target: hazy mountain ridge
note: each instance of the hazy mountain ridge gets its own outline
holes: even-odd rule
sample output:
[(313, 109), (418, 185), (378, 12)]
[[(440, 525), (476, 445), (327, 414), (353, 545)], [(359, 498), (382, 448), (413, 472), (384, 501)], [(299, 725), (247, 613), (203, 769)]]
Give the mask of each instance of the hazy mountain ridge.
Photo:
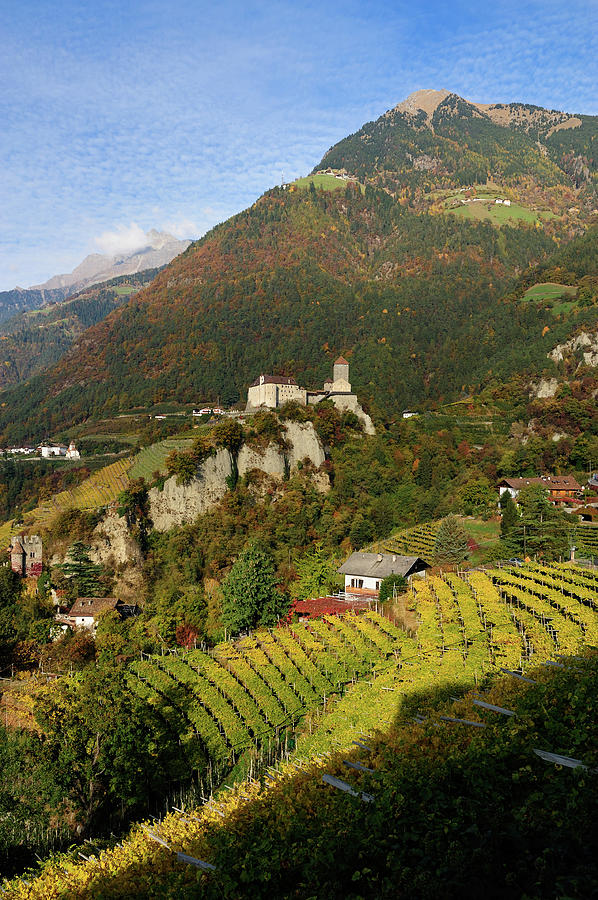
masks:
[(153, 229), (146, 234), (147, 244), (131, 253), (110, 255), (100, 254), (89, 254), (71, 273), (54, 276), (42, 285), (32, 286), (36, 290), (67, 289), (69, 295), (77, 292), (85, 287), (125, 275), (135, 274), (144, 270), (162, 267), (190, 246), (190, 240), (180, 240), (165, 232), (159, 232)]

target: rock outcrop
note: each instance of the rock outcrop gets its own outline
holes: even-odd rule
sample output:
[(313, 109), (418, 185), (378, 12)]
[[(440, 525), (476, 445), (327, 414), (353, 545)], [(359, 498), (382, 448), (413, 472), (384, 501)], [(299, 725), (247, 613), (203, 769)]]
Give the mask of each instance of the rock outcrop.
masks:
[(557, 345), (547, 356), (555, 362), (559, 363), (571, 356), (580, 357), (579, 366), (584, 365), (594, 367), (598, 366), (598, 334), (581, 331), (579, 334), (562, 344)]
[[(220, 450), (201, 464), (197, 476), (187, 484), (177, 484), (176, 476), (167, 479), (162, 489), (152, 488), (149, 493), (150, 513), (156, 531), (166, 531), (173, 527), (194, 521), (198, 515), (206, 512), (222, 498), (230, 486), (230, 479), (233, 474), (233, 460), (228, 450)], [(274, 441), (261, 450), (244, 444), (237, 457), (237, 467), (239, 478), (256, 469), (281, 483), (286, 474), (297, 470), (299, 463), (306, 460), (318, 470), (325, 460), (324, 449), (311, 422), (303, 423), (287, 422), (285, 428), (285, 451)], [(326, 490), (329, 485), (326, 473), (317, 471), (314, 475), (315, 487), (321, 491)]]

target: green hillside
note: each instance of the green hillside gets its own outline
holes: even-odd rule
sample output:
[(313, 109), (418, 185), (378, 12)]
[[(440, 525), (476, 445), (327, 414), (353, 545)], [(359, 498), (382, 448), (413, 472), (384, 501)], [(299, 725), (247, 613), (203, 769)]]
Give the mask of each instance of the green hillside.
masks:
[[(183, 749), (192, 745), (194, 732), (213, 759), (244, 748), (312, 706), (287, 759), (209, 800), (202, 808), (173, 813), (139, 829), (112, 849), (69, 853), (45, 864), (41, 875), (4, 883), (8, 898), (216, 896), (295, 897), (332, 896), (396, 897), (398, 889), (417, 897), (438, 896), (441, 883), (447, 896), (477, 896), (480, 885), (494, 897), (549, 896), (556, 882), (565, 896), (590, 896), (597, 884), (588, 834), (596, 813), (591, 768), (597, 764), (595, 724), (589, 705), (596, 690), (598, 671), (595, 656), (578, 655), (598, 639), (598, 581), (594, 572), (556, 563), (416, 580), (411, 598), (419, 623), (415, 639), (381, 616), (337, 618), (257, 634), (234, 645), (221, 645), (212, 656), (197, 651), (132, 663), (129, 684), (180, 732)], [(370, 670), (322, 710), (319, 701), (347, 660)], [(571, 772), (538, 758), (535, 749), (561, 754), (590, 766)], [(506, 673), (521, 667), (527, 673), (523, 680)]]
[(22, 382), (57, 362), (88, 327), (97, 323), (128, 300), (130, 296), (154, 278), (159, 269), (152, 269), (133, 275), (120, 277), (88, 288), (65, 300), (60, 296), (56, 298), (57, 302), (29, 311), (23, 311), (0, 323), (0, 390)]
[[(545, 368), (548, 350), (572, 333), (568, 315), (593, 305), (596, 227), (583, 234), (596, 208), (595, 120), (516, 104), (481, 108), (450, 94), (429, 114), (396, 108), (333, 146), (309, 178), (269, 191), (250, 208), (213, 229), (174, 261), (128, 303), (91, 327), (58, 364), (23, 386), (4, 392), (0, 412), (0, 442), (35, 440), (42, 431), (161, 402), (195, 403), (197, 398), (229, 404), (245, 399), (247, 387), (260, 371), (290, 372), (309, 389), (321, 385), (338, 353), (350, 355), (352, 383), (365, 403), (387, 417), (416, 402), (441, 402), (476, 392), (488, 378), (505, 379), (518, 372)], [(578, 305), (555, 313), (527, 302), (514, 309), (500, 299), (544, 281), (579, 286)], [(442, 211), (442, 201), (475, 186), (490, 197), (508, 196), (512, 206), (475, 204)], [(327, 169), (359, 179), (361, 188), (321, 171)]]

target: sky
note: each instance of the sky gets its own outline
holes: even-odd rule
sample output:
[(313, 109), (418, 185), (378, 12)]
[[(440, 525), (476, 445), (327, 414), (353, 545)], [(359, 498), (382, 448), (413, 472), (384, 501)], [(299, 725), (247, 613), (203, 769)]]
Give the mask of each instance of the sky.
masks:
[(265, 0), (170, 0), (166, 2), (128, 0), (0, 0), (0, 291), (41, 283), (53, 275), (70, 271), (89, 253), (134, 252), (150, 227), (168, 231), (179, 237), (198, 238), (214, 225), (246, 207), (272, 185), (309, 173), (331, 145), (421, 88), (447, 89), (479, 103), (520, 101), (573, 112), (598, 115), (598, 0), (461, 2), (421, 0), (417, 2)]

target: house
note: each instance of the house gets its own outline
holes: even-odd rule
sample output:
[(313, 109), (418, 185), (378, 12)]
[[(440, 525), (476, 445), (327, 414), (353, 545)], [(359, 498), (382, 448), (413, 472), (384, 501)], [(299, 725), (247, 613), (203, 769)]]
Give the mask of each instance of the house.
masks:
[(44, 444), (37, 448), (43, 458), (57, 457), (66, 456), (67, 452), (67, 447), (62, 445)]
[(11, 538), (11, 543), (10, 554), (12, 571), (23, 577), (39, 577), (42, 573), (42, 539), (37, 535), (19, 535)]
[(540, 485), (549, 491), (548, 498), (554, 504), (576, 504), (581, 502), (578, 496), (582, 489), (574, 477), (569, 475), (559, 476), (551, 475), (526, 478), (503, 478), (498, 485), (500, 499), (507, 492), (511, 495), (512, 499), (516, 500), (521, 490), (530, 485)]
[(115, 598), (103, 597), (80, 597), (73, 604), (68, 614), (71, 625), (88, 629), (94, 632), (96, 625), (95, 620), (99, 614), (107, 610), (114, 610), (120, 615), (121, 619), (128, 618), (140, 614), (137, 606), (133, 604), (127, 604)]
[(342, 566), (337, 569), (338, 573), (345, 576), (345, 591), (349, 592), (354, 589), (366, 591), (379, 591), (382, 580), (386, 577), (393, 574), (409, 579), (414, 575), (425, 578), (425, 570), (431, 566), (420, 557), (389, 554), (354, 552)]

